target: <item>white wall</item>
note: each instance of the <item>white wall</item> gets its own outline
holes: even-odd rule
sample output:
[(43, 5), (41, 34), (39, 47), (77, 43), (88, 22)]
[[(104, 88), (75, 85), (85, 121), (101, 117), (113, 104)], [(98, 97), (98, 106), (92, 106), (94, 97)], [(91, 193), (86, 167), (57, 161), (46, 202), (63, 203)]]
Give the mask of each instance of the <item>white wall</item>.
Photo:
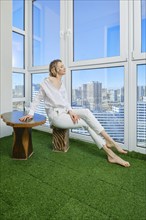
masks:
[[(8, 1), (0, 1), (0, 114), (11, 111), (12, 109), (12, 1), (10, 0)], [(12, 132), (12, 128), (8, 126), (0, 119), (0, 137), (6, 136), (11, 134)]]

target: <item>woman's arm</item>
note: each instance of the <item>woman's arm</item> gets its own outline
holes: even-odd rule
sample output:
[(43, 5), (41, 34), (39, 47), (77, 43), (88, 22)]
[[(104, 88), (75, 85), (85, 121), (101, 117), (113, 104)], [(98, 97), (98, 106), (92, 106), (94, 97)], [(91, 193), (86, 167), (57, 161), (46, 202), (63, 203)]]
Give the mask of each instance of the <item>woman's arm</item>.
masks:
[(36, 109), (40, 102), (44, 97), (45, 94), (43, 89), (42, 88), (41, 86), (37, 95), (36, 95), (32, 103), (31, 104), (30, 109), (28, 114), (24, 116), (19, 119), (21, 121), (28, 121), (32, 119), (34, 115)]

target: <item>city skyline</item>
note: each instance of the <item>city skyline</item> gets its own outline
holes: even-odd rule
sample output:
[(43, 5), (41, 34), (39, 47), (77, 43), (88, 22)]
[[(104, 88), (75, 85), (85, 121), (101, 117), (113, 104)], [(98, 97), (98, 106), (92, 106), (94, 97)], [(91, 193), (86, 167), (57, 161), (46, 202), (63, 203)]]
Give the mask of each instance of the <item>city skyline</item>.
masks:
[[(109, 100), (111, 99), (107, 100), (112, 102), (111, 103), (106, 100), (103, 101), (107, 102), (107, 104), (98, 102), (99, 106), (101, 104), (100, 108), (94, 109), (95, 106), (93, 102), (91, 103), (83, 102), (77, 103), (73, 103), (72, 107), (82, 107), (82, 103), (84, 104), (84, 107), (91, 107), (91, 111), (92, 109), (95, 116), (101, 123), (112, 137), (117, 141), (121, 143), (124, 143), (124, 103), (121, 99), (119, 100)], [(143, 147), (146, 140), (145, 134), (146, 126), (143, 119), (141, 118), (146, 118), (146, 95), (145, 98), (142, 102), (141, 100), (137, 100), (137, 140), (138, 146), (139, 146)], [(36, 112), (47, 116), (45, 111), (44, 104), (45, 103), (41, 102), (36, 111)], [(34, 98), (37, 93), (39, 89), (39, 84), (34, 83), (32, 86), (32, 99)], [(24, 106), (24, 102), (18, 102), (20, 103), (15, 102), (17, 103), (13, 103), (13, 108), (15, 109), (23, 110)], [(84, 135), (89, 135), (86, 130), (80, 129), (73, 129), (72, 132), (73, 132)], [(138, 90), (139, 98), (143, 95), (145, 95), (144, 91), (146, 91), (146, 87), (142, 88), (139, 85)], [(16, 89), (15, 94), (17, 95), (23, 91), (24, 87), (20, 85), (15, 87), (17, 88)], [(46, 127), (50, 125), (47, 119)], [(106, 88), (103, 88), (99, 85), (101, 90), (103, 90)], [(120, 91), (123, 88), (119, 88)], [(98, 91), (101, 96), (100, 91)], [(100, 84), (98, 81), (97, 84)], [(91, 97), (92, 99), (92, 94)]]
[[(25, 91), (24, 86), (23, 84), (18, 84), (18, 81), (14, 86), (13, 84), (13, 90), (12, 88), (13, 92), (14, 95), (14, 93), (17, 94), (19, 93), (20, 90), (22, 94), (21, 98), (22, 97), (24, 97), (24, 89)], [(144, 97), (145, 95), (146, 97), (146, 85), (144, 86), (145, 85), (141, 85), (143, 86), (139, 85), (136, 87), (140, 89), (136, 92), (138, 92), (138, 96), (139, 98), (141, 93), (140, 92), (144, 93), (145, 93)], [(102, 82), (94, 81), (88, 81), (90, 82), (80, 84), (78, 88), (72, 88), (72, 90), (81, 89), (79, 88), (86, 84), (93, 82), (97, 83), (96, 82), (100, 83)], [(120, 90), (124, 88), (124, 86), (116, 89), (103, 87), (102, 89), (105, 90)], [(32, 84), (32, 88), (36, 86), (38, 89), (40, 85), (41, 84), (36, 82)], [(143, 90), (143, 92), (142, 92), (141, 87)]]
[[(77, 88), (82, 82), (82, 84), (93, 81), (97, 81), (97, 77), (103, 85), (108, 85), (110, 80), (110, 85), (112, 85), (112, 87), (119, 87), (122, 81), (124, 84), (124, 71), (123, 69), (124, 67), (110, 67), (111, 70), (107, 70), (106, 68), (95, 69), (81, 70), (72, 70), (71, 79), (72, 77), (72, 86)], [(145, 86), (146, 84), (146, 65), (144, 64), (138, 66), (139, 70), (138, 73), (139, 75), (137, 79), (137, 82), (139, 86)], [(23, 80), (24, 75), (23, 73), (19, 73), (13, 72), (13, 80), (12, 85), (14, 89), (15, 85), (24, 85), (24, 78)], [(40, 84), (44, 79), (45, 78), (49, 76), (49, 72), (33, 74), (31, 76), (36, 75), (36, 83)], [(110, 72), (109, 74), (106, 72), (111, 71), (111, 72), (116, 68), (116, 73), (113, 72), (112, 74)], [(63, 81), (65, 77), (64, 75), (63, 79)]]

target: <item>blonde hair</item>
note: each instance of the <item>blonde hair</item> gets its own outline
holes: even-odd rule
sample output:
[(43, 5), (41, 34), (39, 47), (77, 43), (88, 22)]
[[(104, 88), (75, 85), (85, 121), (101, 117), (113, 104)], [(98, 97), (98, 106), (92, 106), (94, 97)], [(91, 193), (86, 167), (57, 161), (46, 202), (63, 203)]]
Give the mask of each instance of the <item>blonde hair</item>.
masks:
[(57, 71), (58, 73), (57, 69), (57, 65), (59, 62), (63, 62), (59, 59), (56, 59), (52, 61), (49, 66), (49, 70), (50, 76), (55, 77), (57, 76)]

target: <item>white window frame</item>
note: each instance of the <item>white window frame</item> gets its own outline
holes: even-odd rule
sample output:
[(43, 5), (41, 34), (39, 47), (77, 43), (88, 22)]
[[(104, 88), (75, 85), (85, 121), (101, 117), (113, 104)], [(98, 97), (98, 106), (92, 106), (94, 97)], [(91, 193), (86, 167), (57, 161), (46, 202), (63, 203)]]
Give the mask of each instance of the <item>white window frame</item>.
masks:
[[(120, 44), (121, 52), (120, 56), (116, 57), (105, 58), (92, 60), (79, 61), (73, 62), (73, 21), (72, 17), (73, 13), (73, 0), (69, 1), (61, 1), (60, 4), (60, 46), (61, 50), (60, 53), (60, 57), (65, 65), (67, 69), (67, 73), (65, 77), (65, 82), (69, 96), (71, 102), (71, 71), (79, 69), (102, 68), (121, 66), (124, 66), (125, 71), (124, 76), (124, 89), (125, 93), (124, 100), (125, 98), (124, 107), (125, 105), (124, 118), (125, 122), (124, 133), (125, 137), (124, 146), (128, 146), (128, 150), (132, 151), (132, 150), (144, 153), (145, 149), (136, 146), (136, 119), (137, 121), (136, 112), (136, 64), (143, 64), (145, 60), (144, 54), (140, 54), (141, 48), (135, 43), (142, 41), (138, 33), (136, 25), (141, 27), (140, 0), (136, 1), (120, 1), (120, 35), (121, 40)], [(31, 73), (40, 73), (48, 71), (48, 66), (44, 66), (32, 67), (32, 31), (31, 33), (32, 28), (30, 23), (32, 15), (32, 0), (30, 1), (26, 1), (25, 12), (26, 18), (25, 22), (26, 26), (25, 33), (25, 52), (26, 56), (25, 65), (25, 71), (24, 71), (26, 79), (25, 88), (26, 95), (24, 101), (30, 100), (31, 92)], [(70, 137), (87, 141), (93, 141), (90, 137), (84, 135), (74, 134), (70, 131)], [(43, 126), (41, 126), (37, 129), (51, 132), (50, 128)], [(14, 68), (13, 72), (22, 72), (22, 69), (16, 69)], [(133, 20), (134, 15), (136, 15), (136, 18)], [(137, 14), (139, 14), (138, 16), (139, 18), (137, 20)], [(134, 84), (135, 89), (132, 88)]]

